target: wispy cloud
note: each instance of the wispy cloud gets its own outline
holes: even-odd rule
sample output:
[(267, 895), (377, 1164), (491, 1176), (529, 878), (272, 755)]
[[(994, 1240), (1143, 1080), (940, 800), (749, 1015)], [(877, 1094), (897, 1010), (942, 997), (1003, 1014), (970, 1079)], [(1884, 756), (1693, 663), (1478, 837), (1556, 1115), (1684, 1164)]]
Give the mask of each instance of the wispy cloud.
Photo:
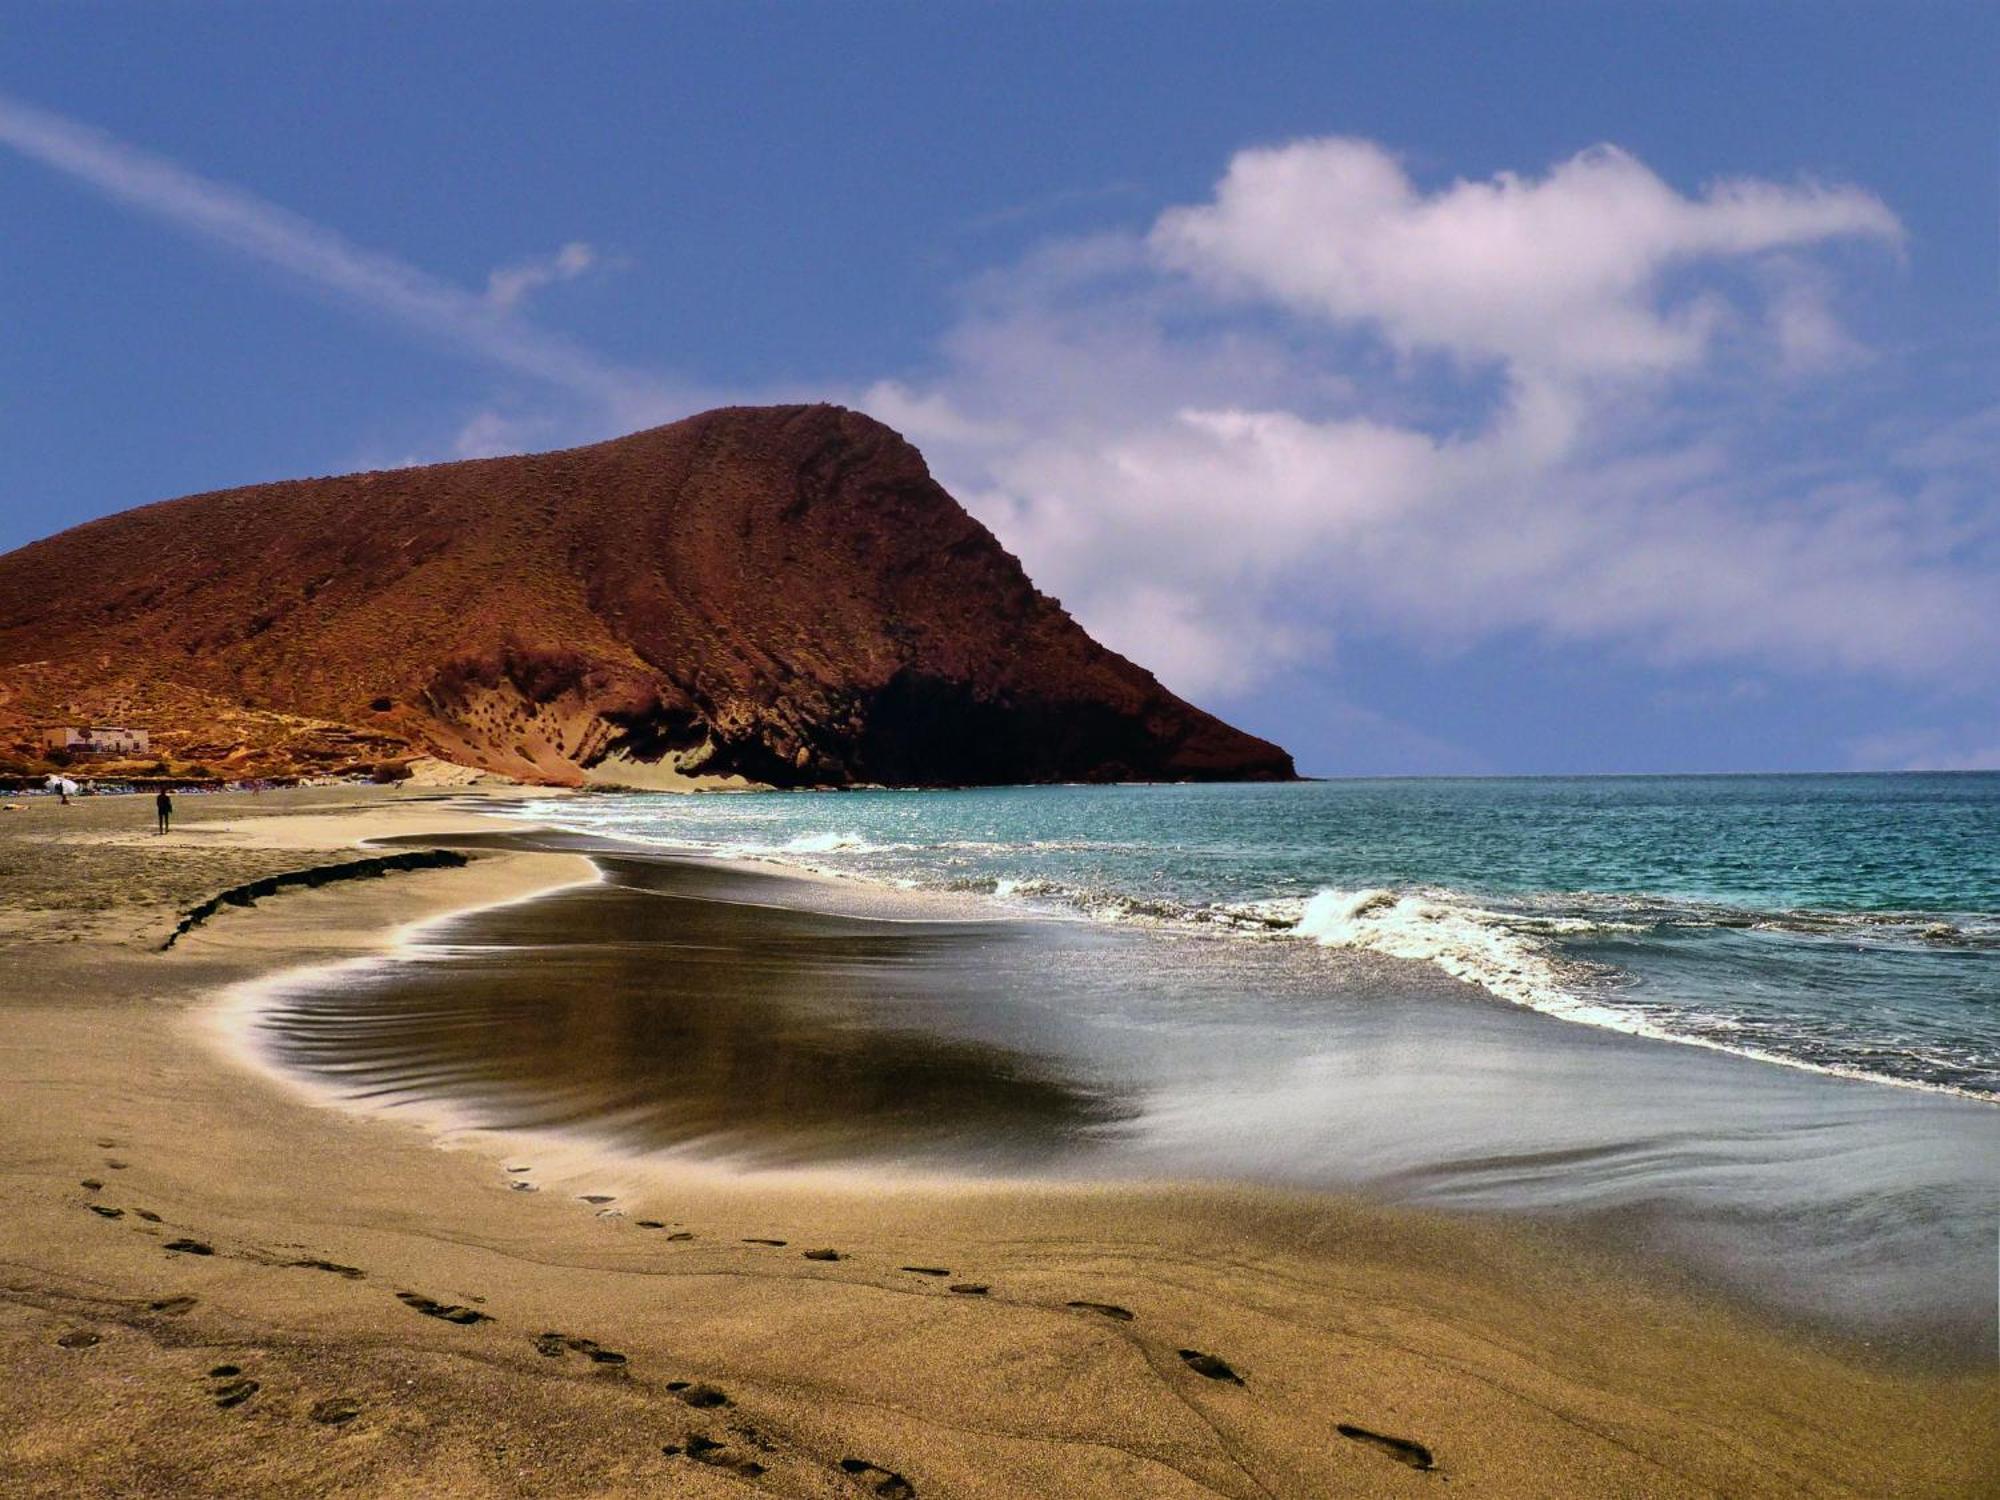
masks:
[(971, 218), (960, 227), (967, 232), (978, 233), (1040, 219), (1084, 205), (1138, 197), (1142, 191), (1137, 184), (1122, 181), (1094, 186), (1067, 189), (1022, 202), (1011, 204)]
[[(84, 124), (0, 94), (0, 143), (131, 207), (151, 214), (183, 231), (214, 242), (496, 365), (599, 404), (622, 417), (639, 412), (655, 416), (673, 405), (661, 380), (610, 362), (519, 316), (513, 307), (537, 280), (519, 270), (498, 273), (485, 294), (470, 291), (389, 255), (358, 246), (340, 234), (239, 188), (212, 179)], [(559, 253), (547, 281), (578, 260), (571, 245)]]
[(576, 279), (597, 266), (601, 260), (593, 246), (573, 240), (550, 255), (534, 257), (494, 269), (488, 276), (486, 298), (492, 306), (505, 310), (517, 309), (529, 294), (547, 286)]

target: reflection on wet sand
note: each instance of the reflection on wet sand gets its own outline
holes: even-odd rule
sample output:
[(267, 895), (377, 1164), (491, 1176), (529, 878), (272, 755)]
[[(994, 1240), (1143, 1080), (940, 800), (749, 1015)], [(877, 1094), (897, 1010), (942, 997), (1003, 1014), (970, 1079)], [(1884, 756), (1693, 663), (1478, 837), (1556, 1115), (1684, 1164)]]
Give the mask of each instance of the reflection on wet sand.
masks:
[(852, 882), (809, 882), (727, 862), (662, 859), (537, 832), (490, 840), (497, 847), (589, 847), (604, 881), (449, 921), (404, 957), (299, 982), (267, 1002), (259, 1025), (276, 1060), (357, 1097), (447, 1105), (458, 1120), (491, 1127), (564, 1127), (631, 1150), (689, 1147), (748, 1165), (891, 1164), (959, 1173), (1256, 1182), (1311, 1189), (1357, 1187), (1427, 1204), (1555, 1215), (1622, 1249), (1684, 1266), (1811, 1321), (1969, 1356), (1992, 1349), (1991, 1182), (2000, 1111), (1963, 1100), (1841, 1080), (1570, 1023), (1497, 1002), (1420, 966), (1296, 945), (1153, 935), (1085, 923), (977, 918), (978, 908), (940, 905)]
[(606, 883), (458, 918), (431, 930), (413, 954), (326, 982), (303, 982), (275, 996), (261, 1023), (277, 1058), (361, 1098), (445, 1098), (479, 1126), (526, 1129), (588, 1123), (593, 1133), (640, 1149), (687, 1145), (767, 1163), (939, 1155), (1000, 1165), (1039, 1160), (1130, 1112), (1109, 1089), (1064, 1076), (1052, 1060), (953, 1029), (994, 996), (966, 993), (981, 952), (1028, 940), (1018, 924), (892, 922), (713, 899), (717, 882), (644, 860), (603, 859)]

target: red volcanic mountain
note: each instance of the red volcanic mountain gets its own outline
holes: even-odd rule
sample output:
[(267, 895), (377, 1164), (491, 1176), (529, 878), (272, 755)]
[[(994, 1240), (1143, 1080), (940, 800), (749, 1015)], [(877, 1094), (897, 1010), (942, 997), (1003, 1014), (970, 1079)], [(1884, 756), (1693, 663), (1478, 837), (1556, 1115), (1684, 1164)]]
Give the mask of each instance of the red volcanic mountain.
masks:
[(823, 406), (722, 409), (606, 443), (553, 453), (247, 487), (158, 503), (88, 524), (0, 557), (0, 735), (26, 748), (37, 725), (113, 722), (152, 729), (155, 748), (235, 776), (354, 768), (422, 753), (543, 783), (645, 779), (645, 766), (784, 785), (1007, 783), (1065, 780), (1291, 778), (1290, 756), (1173, 696), (1146, 671), (1095, 643), (932, 478), (919, 452), (892, 431), (858, 412)]

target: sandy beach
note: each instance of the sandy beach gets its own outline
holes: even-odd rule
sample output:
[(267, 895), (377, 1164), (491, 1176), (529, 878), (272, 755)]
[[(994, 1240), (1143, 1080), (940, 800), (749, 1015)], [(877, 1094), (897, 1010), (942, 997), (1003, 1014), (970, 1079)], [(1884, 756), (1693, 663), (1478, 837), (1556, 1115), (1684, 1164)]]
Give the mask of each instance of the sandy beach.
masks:
[(1888, 1364), (1596, 1258), (1521, 1224), (1390, 1209), (1330, 1194), (1197, 1187), (832, 1185), (476, 1133), (438, 1134), (396, 1116), (333, 1108), (232, 1055), (217, 1010), (232, 985), (382, 951), (409, 922), (597, 878), (578, 854), (472, 849), (468, 864), (293, 888), (218, 913), (160, 952), (182, 914), (233, 885), (369, 857), (362, 839), (476, 833), (494, 826), (472, 796), (358, 788), (185, 798), (172, 836), (153, 838), (149, 803), (109, 798), (0, 813), (6, 1109), (0, 1112), (0, 1492), (8, 1495), (621, 1494), (882, 1496), (1399, 1495), (1436, 1485), (1487, 1495), (1960, 1495), (1988, 1492), (2000, 1470), (2000, 1379)]

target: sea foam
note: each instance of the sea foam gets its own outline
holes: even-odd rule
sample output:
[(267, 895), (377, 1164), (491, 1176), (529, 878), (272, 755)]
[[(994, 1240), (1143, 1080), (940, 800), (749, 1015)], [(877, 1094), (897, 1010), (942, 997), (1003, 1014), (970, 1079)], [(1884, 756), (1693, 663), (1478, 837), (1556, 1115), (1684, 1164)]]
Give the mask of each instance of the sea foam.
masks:
[(1479, 985), (1505, 1000), (1539, 1009), (1565, 1009), (1575, 1003), (1554, 960), (1535, 940), (1511, 930), (1500, 914), (1450, 900), (1437, 893), (1370, 888), (1359, 890), (1323, 889), (1307, 902), (1293, 932), (1324, 947), (1362, 949), (1428, 964), (1457, 979)]

